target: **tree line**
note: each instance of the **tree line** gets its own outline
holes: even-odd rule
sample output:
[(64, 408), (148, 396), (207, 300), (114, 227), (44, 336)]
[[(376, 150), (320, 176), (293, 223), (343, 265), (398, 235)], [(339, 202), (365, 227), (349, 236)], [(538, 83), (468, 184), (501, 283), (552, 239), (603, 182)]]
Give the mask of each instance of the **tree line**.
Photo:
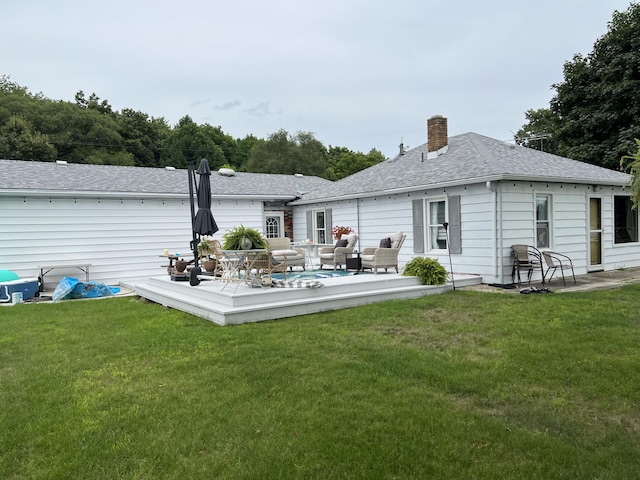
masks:
[(262, 140), (250, 134), (243, 138), (234, 138), (223, 131), (220, 126), (199, 125), (186, 115), (171, 127), (164, 118), (154, 118), (145, 113), (127, 108), (115, 112), (108, 101), (100, 98), (93, 92), (88, 98), (83, 91), (78, 91), (73, 102), (47, 99), (42, 93), (33, 94), (27, 88), (12, 81), (8, 75), (1, 75), (0, 80), (0, 158), (33, 161), (65, 160), (70, 163), (81, 163), (157, 167), (171, 166), (184, 169), (189, 162), (198, 163), (201, 158), (207, 158), (212, 169), (227, 167), (247, 172), (314, 175), (331, 180), (338, 180), (384, 160), (384, 155), (374, 148), (366, 154), (343, 147), (326, 146), (309, 132), (288, 133), (284, 128)]

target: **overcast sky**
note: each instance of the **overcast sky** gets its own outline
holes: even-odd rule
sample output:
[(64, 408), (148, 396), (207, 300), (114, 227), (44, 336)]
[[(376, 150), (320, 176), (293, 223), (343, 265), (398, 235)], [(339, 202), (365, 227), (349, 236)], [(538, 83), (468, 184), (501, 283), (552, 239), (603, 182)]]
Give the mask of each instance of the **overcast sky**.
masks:
[(627, 11), (629, 0), (540, 0), (536, 1), (476, 0), (200, 0), (111, 0), (103, 2), (77, 1), (22, 0), (3, 3), (0, 72), (31, 91), (56, 100), (74, 101), (76, 91), (106, 99), (115, 110), (129, 108), (166, 119), (171, 126), (187, 114), (198, 124), (211, 123), (237, 139), (252, 134), (262, 139), (282, 128), (289, 132), (310, 131), (326, 146), (341, 146), (366, 153), (374, 147), (388, 157), (396, 155), (401, 138), (410, 149), (426, 142), (426, 120), (437, 113), (449, 118), (449, 135), (473, 132), (508, 141), (525, 122), (525, 111), (549, 106), (552, 84), (563, 80), (563, 64), (577, 53), (589, 54), (595, 41), (606, 32), (614, 10)]

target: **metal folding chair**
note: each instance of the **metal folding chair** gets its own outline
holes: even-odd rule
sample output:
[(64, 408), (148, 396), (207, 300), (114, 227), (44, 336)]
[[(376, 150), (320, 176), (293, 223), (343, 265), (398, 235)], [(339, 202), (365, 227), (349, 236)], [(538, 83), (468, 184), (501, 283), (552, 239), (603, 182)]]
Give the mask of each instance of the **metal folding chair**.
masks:
[(511, 253), (513, 261), (512, 274), (512, 283), (514, 283), (517, 275), (518, 286), (522, 285), (520, 271), (527, 271), (527, 278), (529, 285), (531, 282), (532, 275), (535, 269), (540, 269), (543, 285), (545, 282), (545, 276), (542, 264), (542, 256), (539, 250), (535, 247), (521, 244), (511, 245)]
[(547, 272), (545, 273), (545, 277), (551, 272), (549, 279), (549, 283), (556, 272), (559, 268), (562, 275), (563, 285), (566, 285), (564, 270), (571, 270), (573, 276), (574, 284), (576, 284), (574, 269), (571, 259), (567, 256), (556, 252), (547, 251), (543, 251), (542, 254), (546, 264), (547, 264)]

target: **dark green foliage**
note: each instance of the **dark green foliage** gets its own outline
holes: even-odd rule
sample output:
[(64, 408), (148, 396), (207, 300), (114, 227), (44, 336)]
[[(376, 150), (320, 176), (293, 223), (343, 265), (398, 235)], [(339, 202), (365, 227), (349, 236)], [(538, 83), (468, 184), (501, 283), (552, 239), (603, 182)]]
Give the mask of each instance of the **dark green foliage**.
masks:
[(267, 248), (267, 244), (261, 233), (258, 230), (241, 225), (226, 231), (223, 235), (223, 250), (241, 250), (241, 242), (243, 238), (249, 238), (252, 243), (252, 248), (256, 249), (263, 248)]
[(228, 166), (236, 170), (260, 173), (303, 174), (337, 180), (385, 159), (380, 152), (373, 150), (367, 155), (340, 147), (331, 147), (331, 152), (309, 132), (299, 132), (291, 136), (284, 130), (276, 131), (265, 140), (249, 135), (242, 139), (236, 139), (224, 133), (221, 126), (199, 125), (186, 115), (172, 128), (161, 118), (150, 117), (145, 113), (126, 108), (119, 112), (113, 110), (110, 104), (93, 93), (87, 98), (83, 91), (77, 91), (73, 102), (55, 101), (46, 98), (41, 94), (32, 94), (5, 75), (0, 80), (0, 157), (11, 159), (45, 161), (59, 159), (74, 163), (112, 164), (150, 167), (171, 166), (185, 169), (189, 161), (196, 163), (202, 158), (207, 158), (212, 169)]
[[(581, 160), (611, 168), (617, 168), (622, 156), (629, 154), (635, 147), (633, 138), (640, 138), (640, 41), (640, 4), (631, 4), (626, 12), (614, 12), (606, 34), (596, 41), (592, 52), (585, 57), (579, 54), (564, 64), (564, 81), (552, 86), (556, 93), (550, 103), (550, 108), (527, 112), (528, 123), (516, 134), (519, 143), (539, 150), (544, 144), (544, 150), (563, 156)], [(537, 137), (542, 134), (547, 135), (543, 144)]]
[(421, 282), (425, 285), (440, 285), (445, 283), (447, 278), (447, 271), (438, 261), (438, 260), (427, 257), (415, 257), (406, 264), (402, 275), (409, 276), (416, 276), (420, 278)]
[(633, 178), (632, 183), (632, 197), (634, 208), (637, 208), (640, 203), (640, 139), (635, 139), (637, 146), (637, 152), (632, 156), (626, 156), (622, 158), (620, 163), (622, 168), (632, 175)]

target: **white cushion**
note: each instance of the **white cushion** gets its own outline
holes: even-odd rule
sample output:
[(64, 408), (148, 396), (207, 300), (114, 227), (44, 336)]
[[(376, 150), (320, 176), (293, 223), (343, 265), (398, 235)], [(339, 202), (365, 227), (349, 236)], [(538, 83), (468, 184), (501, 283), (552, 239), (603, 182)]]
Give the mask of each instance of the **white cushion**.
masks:
[(375, 257), (375, 255), (361, 255), (361, 259), (364, 261), (374, 261)]
[(332, 253), (323, 253), (319, 254), (319, 257), (323, 259), (332, 259), (334, 258), (334, 254)]
[(271, 254), (275, 257), (280, 256), (292, 256), (299, 255), (299, 252), (295, 250), (271, 250)]
[(398, 248), (403, 235), (403, 231), (400, 231), (395, 233), (387, 235), (391, 240), (391, 248)]
[(355, 234), (343, 234), (341, 238), (342, 240), (346, 239), (348, 243), (346, 248), (354, 248), (357, 240), (357, 235)]

